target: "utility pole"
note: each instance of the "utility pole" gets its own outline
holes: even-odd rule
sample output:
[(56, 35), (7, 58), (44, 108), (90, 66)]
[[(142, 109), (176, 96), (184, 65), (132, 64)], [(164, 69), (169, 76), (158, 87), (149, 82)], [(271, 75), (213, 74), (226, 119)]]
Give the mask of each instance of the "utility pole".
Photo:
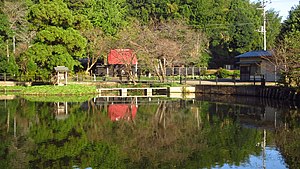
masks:
[(263, 29), (264, 43), (264, 48), (265, 52), (267, 48), (266, 47), (266, 42), (267, 44), (266, 40), (267, 42), (266, 35), (266, 13), (265, 6), (266, 8), (265, 1), (266, 0), (263, 0)]
[(271, 1), (269, 1), (263, 0), (262, 3), (262, 7), (257, 9), (262, 9), (263, 11), (263, 25), (261, 31), (258, 31), (263, 33), (263, 48), (266, 52), (267, 48), (267, 41), (266, 32), (267, 34), (266, 27), (266, 20), (267, 22), (266, 15), (266, 7), (267, 3), (271, 3)]

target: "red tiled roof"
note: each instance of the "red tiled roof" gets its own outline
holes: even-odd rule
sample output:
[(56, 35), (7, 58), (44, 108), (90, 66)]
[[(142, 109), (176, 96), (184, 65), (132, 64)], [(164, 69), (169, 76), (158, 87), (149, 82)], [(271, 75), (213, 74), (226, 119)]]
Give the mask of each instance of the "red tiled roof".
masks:
[(130, 49), (114, 49), (109, 51), (111, 52), (108, 55), (108, 64), (137, 64), (137, 58), (133, 51)]

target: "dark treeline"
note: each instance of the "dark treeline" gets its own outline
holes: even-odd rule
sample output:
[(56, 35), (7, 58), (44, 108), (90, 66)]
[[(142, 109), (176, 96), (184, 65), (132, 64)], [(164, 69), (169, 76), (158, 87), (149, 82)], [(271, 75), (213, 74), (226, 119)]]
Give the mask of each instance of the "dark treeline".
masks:
[[(5, 0), (1, 1), (0, 22), (0, 73), (22, 74), (26, 75), (39, 74), (47, 74), (51, 72), (54, 66), (63, 65), (72, 70), (76, 67), (80, 70), (88, 72), (99, 58), (105, 58), (109, 50), (113, 48), (132, 48), (138, 55), (141, 64), (149, 69), (153, 69), (153, 62), (161, 62), (156, 60), (166, 59), (168, 65), (173, 65), (175, 60), (186, 65), (191, 64), (201, 66), (208, 66), (212, 68), (218, 68), (228, 64), (234, 64), (234, 56), (249, 51), (262, 49), (263, 36), (260, 31), (263, 21), (261, 3), (253, 3), (248, 0), (109, 0)], [(297, 21), (299, 5), (290, 11), (290, 17), (281, 25), (281, 18), (276, 11), (272, 10), (267, 11), (267, 49), (284, 48), (285, 43), (278, 43), (297, 39), (299, 28)], [(88, 65), (83, 68), (78, 60), (82, 58), (88, 58)], [(294, 55), (297, 44), (289, 51)]]

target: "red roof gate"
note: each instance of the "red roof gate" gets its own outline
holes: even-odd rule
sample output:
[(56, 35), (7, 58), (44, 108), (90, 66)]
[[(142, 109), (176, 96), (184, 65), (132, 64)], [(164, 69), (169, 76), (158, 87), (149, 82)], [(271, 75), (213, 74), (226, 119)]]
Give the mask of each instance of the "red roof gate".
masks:
[(114, 49), (109, 51), (111, 52), (108, 55), (108, 64), (128, 64), (137, 64), (137, 58), (136, 56), (131, 49)]
[[(114, 66), (113, 67), (113, 72), (115, 72), (115, 66), (117, 66), (119, 70), (120, 72), (121, 70), (119, 69), (123, 66), (121, 65), (130, 66), (135, 65), (134, 74), (138, 73), (137, 72), (137, 65), (138, 63), (137, 58), (133, 50), (129, 49), (111, 49), (108, 55), (107, 61), (108, 65), (116, 65)], [(122, 78), (122, 76), (120, 73), (120, 78)], [(108, 71), (107, 69), (107, 74), (109, 74)]]

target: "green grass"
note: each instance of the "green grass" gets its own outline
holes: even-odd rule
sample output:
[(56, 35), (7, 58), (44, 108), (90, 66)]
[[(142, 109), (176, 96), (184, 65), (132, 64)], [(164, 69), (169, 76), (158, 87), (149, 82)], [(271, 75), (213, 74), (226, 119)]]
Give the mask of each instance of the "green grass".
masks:
[(25, 86), (0, 86), (0, 91), (4, 90), (8, 91), (13, 90), (24, 90)]
[(96, 93), (96, 87), (94, 86), (75, 85), (58, 86), (46, 85), (44, 86), (36, 86), (26, 87), (22, 92), (22, 94), (31, 94), (35, 95), (36, 94), (55, 95), (83, 95)]
[(96, 86), (75, 85), (60, 86), (46, 85), (42, 85), (44, 86), (30, 86), (26, 87), (22, 86), (0, 86), (0, 91), (3, 92), (11, 92), (15, 91), (17, 94), (26, 95), (80, 95), (95, 94), (96, 92)]
[(94, 95), (86, 95), (82, 96), (74, 95), (70, 95), (62, 96), (54, 95), (42, 97), (39, 95), (22, 95), (22, 99), (23, 98), (30, 101), (35, 102), (81, 102), (79, 103), (87, 101), (95, 97)]
[[(63, 86), (46, 85), (36, 86), (0, 86), (0, 93), (8, 93), (18, 95), (71, 95), (83, 95), (96, 94), (96, 86), (92, 86), (75, 84), (69, 84), (71, 85)], [(149, 84), (139, 83), (135, 85), (131, 84), (127, 84), (107, 85), (99, 86), (97, 87), (112, 88), (141, 88), (146, 87), (175, 87), (186, 86), (178, 83), (159, 83)]]

